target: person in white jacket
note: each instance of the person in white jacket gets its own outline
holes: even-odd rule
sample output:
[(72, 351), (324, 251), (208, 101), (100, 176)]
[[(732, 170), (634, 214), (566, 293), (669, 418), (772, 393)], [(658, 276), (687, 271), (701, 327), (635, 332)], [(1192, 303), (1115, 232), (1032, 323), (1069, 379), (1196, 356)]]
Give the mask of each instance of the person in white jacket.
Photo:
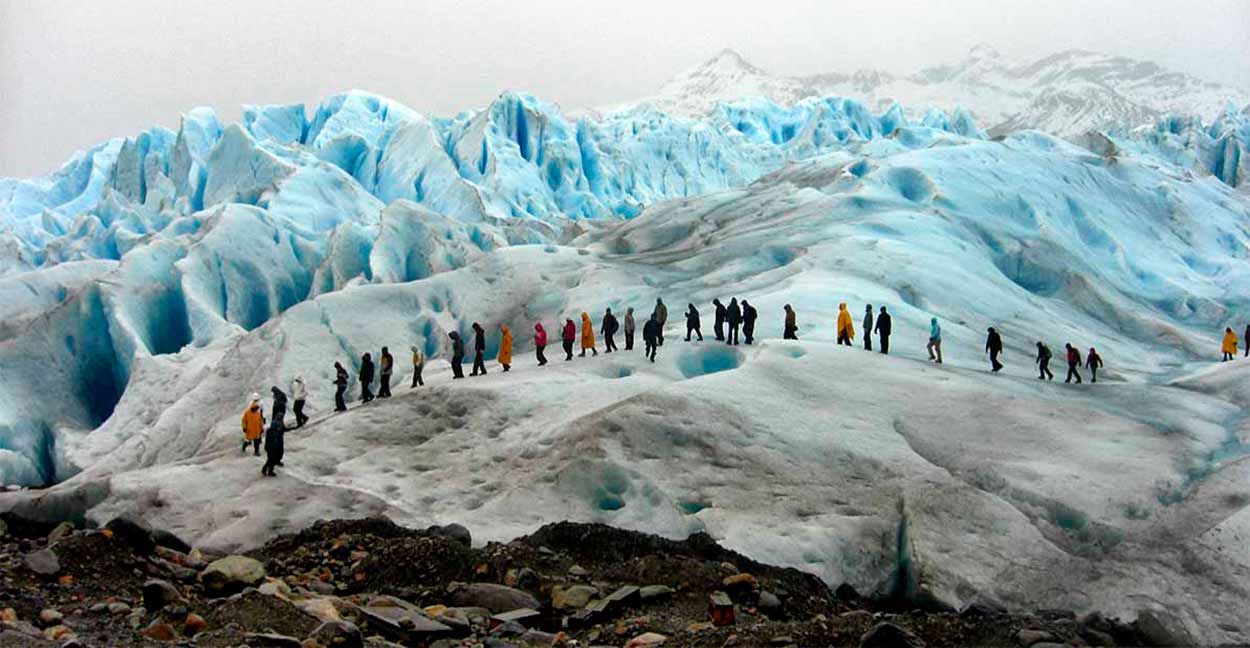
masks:
[(309, 417), (303, 413), (306, 396), (306, 388), (302, 376), (297, 375), (292, 381), (291, 386), (291, 394), (293, 402), (293, 412), (296, 418), (296, 427), (301, 427), (305, 424)]

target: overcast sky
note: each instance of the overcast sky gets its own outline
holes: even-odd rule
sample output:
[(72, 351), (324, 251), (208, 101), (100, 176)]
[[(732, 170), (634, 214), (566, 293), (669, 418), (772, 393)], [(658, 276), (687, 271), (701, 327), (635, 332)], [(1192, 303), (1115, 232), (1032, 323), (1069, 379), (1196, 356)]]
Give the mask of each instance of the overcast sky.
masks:
[(976, 43), (987, 43), (1012, 59), (1027, 60), (1072, 47), (1146, 59), (1214, 81), (1250, 88), (1250, 0), (893, 0), (885, 2), (826, 0), (746, 1), (658, 0), (542, 0), (486, 2), (475, 0), (344, 1), (0, 0), (0, 176), (32, 176), (54, 170), (76, 150), (117, 135), (132, 135), (154, 124), (176, 127), (179, 114), (197, 105), (212, 105), (228, 120), (237, 120), (241, 103), (314, 102), (337, 91), (358, 88), (384, 94), (426, 113), (445, 115), (484, 105), (504, 89), (526, 90), (568, 108), (609, 104), (651, 94), (667, 79), (730, 46), (756, 65), (776, 74), (803, 74), (873, 67), (904, 74), (926, 65), (958, 61)]

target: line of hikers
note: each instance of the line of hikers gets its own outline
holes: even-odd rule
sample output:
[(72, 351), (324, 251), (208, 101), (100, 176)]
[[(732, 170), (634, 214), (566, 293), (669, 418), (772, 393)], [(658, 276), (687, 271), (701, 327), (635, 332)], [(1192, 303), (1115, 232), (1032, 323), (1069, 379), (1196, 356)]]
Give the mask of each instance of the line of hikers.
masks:
[[(242, 419), (244, 453), (250, 444), (258, 456), (263, 434), (267, 460), (261, 474), (274, 476), (273, 468), (282, 464), (287, 394), (274, 385), (272, 415), (267, 429), (259, 394), (254, 393)], [(748, 301), (733, 298), (727, 306), (718, 299), (713, 299), (715, 339), (731, 345), (753, 344), (758, 312)], [(390, 383), (394, 372), (394, 359), (387, 347), (383, 347), (376, 367), (370, 353), (363, 353), (359, 373), (362, 403), (392, 396)], [(885, 305), (874, 314), (873, 305), (867, 304), (862, 322), (865, 350), (873, 351), (872, 333), (876, 333), (879, 353), (888, 354), (893, 321)], [(607, 307), (597, 333), (603, 336), (607, 353), (620, 350), (613, 337), (623, 329), (626, 351), (633, 351), (636, 329), (633, 307), (627, 309), (622, 322)], [(1103, 367), (1103, 359), (1093, 346), (1084, 357), (1071, 343), (1064, 344), (1068, 371), (1064, 382), (1082, 384), (1081, 367), (1088, 369), (1092, 384), (1097, 382), (1097, 371)], [(663, 346), (668, 310), (660, 298), (643, 328), (644, 356), (654, 363), (658, 347)], [(486, 375), (486, 332), (478, 322), (472, 323), (474, 356), (471, 376)], [(837, 345), (851, 346), (857, 331), (846, 303), (840, 303), (836, 324)], [(985, 347), (994, 373), (1003, 370), (1004, 342), (996, 328), (988, 327)], [(588, 352), (597, 357), (596, 332), (588, 312), (581, 312), (580, 358)], [(452, 348), (451, 367), (454, 379), (464, 378), (462, 364), (466, 356), (465, 343), (458, 331), (448, 333)], [(347, 411), (345, 396), (351, 376), (340, 362), (335, 362), (335, 412)], [(509, 326), (500, 324), (501, 335), (497, 361), (505, 373), (511, 369), (514, 338)], [(297, 429), (309, 420), (303, 412), (306, 391), (302, 376), (292, 380), (291, 392)], [(942, 364), (942, 333), (937, 317), (932, 317), (926, 350), (931, 362)], [(571, 318), (561, 327), (560, 336), (566, 360), (571, 362), (580, 330)], [(1036, 362), (1040, 380), (1054, 380), (1054, 375), (1049, 366), (1054, 354), (1048, 345), (1038, 340)], [(703, 340), (700, 312), (691, 302), (686, 312), (686, 341)], [(424, 385), (423, 372), (427, 356), (416, 346), (412, 346), (412, 389)], [(544, 352), (549, 338), (541, 322), (534, 325), (535, 356), (539, 366), (549, 364)], [(795, 310), (788, 304), (784, 306), (783, 340), (797, 340), (798, 325)], [(1231, 328), (1226, 328), (1222, 344), (1223, 361), (1233, 360), (1237, 352), (1237, 337)], [(377, 373), (379, 388), (376, 397), (371, 389)], [(1245, 338), (1250, 342), (1250, 325), (1246, 326)], [(1246, 344), (1246, 356), (1250, 358), (1250, 343)]]

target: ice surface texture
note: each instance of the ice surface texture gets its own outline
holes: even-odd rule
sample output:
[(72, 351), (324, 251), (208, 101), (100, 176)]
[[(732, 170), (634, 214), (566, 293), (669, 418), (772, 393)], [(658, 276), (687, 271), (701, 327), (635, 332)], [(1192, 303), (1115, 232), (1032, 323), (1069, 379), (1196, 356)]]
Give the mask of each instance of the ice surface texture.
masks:
[[(1212, 620), (1250, 621), (1201, 569), (1250, 568), (1229, 543), (1250, 531), (1244, 494), (1248, 365), (1208, 368), (1224, 326), (1244, 327), (1250, 313), (1250, 199), (1230, 178), (1137, 132), (1096, 151), (1030, 131), (989, 142), (965, 119), (931, 113), (915, 125), (838, 98), (807, 102), (788, 110), (757, 100), (724, 106), (705, 122), (677, 121), (645, 108), (595, 121), (569, 122), (547, 103), (510, 93), (482, 112), (432, 121), (379, 97), (353, 93), (334, 97), (308, 115), (298, 107), (248, 108), (243, 124), (223, 125), (204, 109), (185, 115), (178, 133), (159, 130), (96, 147), (46, 179), (1, 182), (0, 473), (6, 483), (62, 483), (45, 491), (0, 495), (0, 508), (100, 519), (134, 513), (206, 546), (238, 548), (320, 517), (385, 512), (410, 523), (462, 522), (483, 538), (502, 539), (556, 519), (590, 519), (674, 535), (704, 528), (738, 550), (870, 590), (892, 579), (904, 519), (920, 590), (951, 606), (984, 592), (1015, 605), (1123, 611), (1147, 599), (1175, 603), (1162, 584), (1184, 582), (1186, 622), (1232, 641)], [(553, 336), (564, 318), (634, 307), (640, 326), (659, 295), (675, 315), (656, 365), (630, 353), (533, 368), (528, 333), (539, 320)], [(238, 453), (238, 417), (249, 393), (285, 384), (297, 373), (306, 378), (314, 425), (287, 437), (289, 469), (279, 479), (258, 482), (256, 464)], [(335, 359), (349, 367), (384, 345), (425, 350), (430, 394), (406, 395), (326, 420)], [(736, 349), (680, 342), (681, 310), (744, 296), (760, 311), (756, 347)], [(451, 384), (447, 379), (445, 336), (476, 321), (489, 331), (487, 356), (495, 356), (500, 323), (517, 333), (513, 372)], [(1096, 390), (1038, 383), (1031, 373), (1032, 344), (1096, 346), (1108, 362)], [(886, 306), (894, 317), (893, 357), (831, 347), (837, 304)], [(986, 375), (980, 349), (990, 324), (1007, 340), (1007, 374)], [(930, 316), (942, 321), (946, 365), (921, 365)], [(782, 305), (797, 307), (801, 341), (780, 342)], [(397, 354), (397, 385), (406, 384), (406, 352)]]

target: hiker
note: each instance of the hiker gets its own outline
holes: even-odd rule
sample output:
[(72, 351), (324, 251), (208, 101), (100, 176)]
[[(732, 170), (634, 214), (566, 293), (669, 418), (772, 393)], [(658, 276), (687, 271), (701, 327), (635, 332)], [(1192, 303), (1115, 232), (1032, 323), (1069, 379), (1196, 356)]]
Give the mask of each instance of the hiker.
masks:
[(393, 371), (393, 356), (389, 353), (389, 349), (386, 346), (382, 347), (381, 356), (379, 361), (380, 369), (380, 386), (378, 394), (378, 398), (387, 398), (391, 397), (390, 382)]
[(839, 308), (839, 313), (837, 319), (837, 344), (840, 345), (852, 346), (852, 341), (855, 334), (852, 318), (847, 309), (846, 303), (840, 303)]
[(716, 341), (724, 341), (724, 336), (723, 330), (727, 314), (727, 309), (716, 297), (713, 301), (715, 308), (714, 331)]
[(635, 322), (634, 315), (634, 308), (628, 307), (624, 319), (623, 329), (625, 337), (626, 351), (634, 349)]
[(512, 358), (513, 335), (506, 324), (501, 324), (501, 339), (499, 351), (497, 357), (497, 361), (503, 368), (503, 372), (508, 372), (510, 369)]
[(1090, 370), (1091, 374), (1091, 383), (1096, 383), (1096, 378), (1097, 370), (1103, 366), (1103, 362), (1100, 355), (1096, 351), (1094, 347), (1090, 347), (1089, 351), (1086, 357), (1086, 368)]
[(586, 351), (588, 350), (592, 351), (594, 356), (597, 356), (597, 350), (595, 347), (595, 336), (592, 322), (588, 313), (582, 311), (581, 316), (582, 324), (581, 347), (581, 352), (579, 357), (585, 357)]
[(1245, 348), (1244, 357), (1250, 357), (1250, 324), (1247, 324), (1243, 337), (1243, 341)]
[(259, 456), (260, 450), (260, 440), (264, 429), (265, 419), (259, 393), (252, 393), (251, 401), (242, 416), (241, 425), (243, 436), (242, 452), (246, 453), (249, 445), (254, 447), (254, 455)]
[(997, 359), (1003, 350), (1003, 343), (1000, 335), (994, 327), (989, 327), (986, 344), (986, 352), (989, 353), (992, 367), (992, 372), (998, 372), (1005, 366)]
[(737, 299), (733, 298), (727, 308), (726, 322), (728, 326), (726, 343), (732, 345), (739, 345), (739, 333), (742, 315)]
[(871, 339), (873, 330), (873, 306), (867, 303), (865, 315), (862, 323), (864, 335), (864, 346), (865, 350), (872, 351), (872, 343)]
[(643, 333), (644, 344), (645, 344), (644, 354), (653, 364), (655, 361), (656, 354), (660, 341), (661, 327), (659, 323), (657, 314), (653, 313), (651, 317), (644, 326)]
[[(1237, 352), (1237, 345), (1238, 341), (1236, 336), (1231, 327), (1226, 327), (1226, 331), (1222, 343), (1222, 347), (1223, 356), (1222, 361), (1230, 361), (1234, 359)], [(1249, 341), (1246, 346), (1250, 346)]]
[(293, 412), (296, 418), (296, 428), (303, 427), (309, 418), (303, 412), (306, 401), (306, 387), (302, 376), (298, 375), (292, 380), (291, 387), (291, 397), (293, 401)]
[(562, 335), (562, 342), (564, 350), (566, 354), (566, 361), (571, 361), (573, 358), (573, 346), (577, 334), (575, 325), (572, 319), (567, 319), (563, 328)]
[(614, 340), (614, 336), (619, 327), (618, 319), (612, 313), (611, 309), (607, 308), (601, 324), (601, 332), (605, 340), (606, 353), (610, 353), (615, 350), (619, 350)]
[(1053, 380), (1054, 375), (1049, 368), (1049, 363), (1052, 357), (1052, 352), (1050, 348), (1042, 342), (1037, 341), (1038, 355), (1035, 361), (1039, 368), (1039, 379), (1044, 380)]
[(281, 465), (284, 451), (283, 439), (285, 431), (284, 421), (287, 397), (277, 386), (273, 386), (271, 391), (273, 396), (272, 417), (269, 427), (265, 434), (265, 440), (266, 462), (262, 468), (262, 475), (275, 476), (274, 468)]
[(465, 378), (462, 369), (462, 364), (465, 353), (464, 343), (460, 335), (457, 331), (452, 331), (447, 336), (452, 340), (453, 350), (453, 354), (451, 360), (451, 365), (453, 372), (453, 380)]
[(547, 335), (541, 323), (536, 323), (534, 339), (536, 356), (539, 366), (545, 366), (547, 363), (544, 353), (545, 348), (547, 344)]
[(929, 360), (936, 361), (937, 365), (942, 363), (941, 340), (941, 333), (937, 318), (932, 316), (931, 321), (931, 328), (929, 341), (926, 348), (929, 354)]
[(667, 320), (667, 315), (668, 313), (666, 305), (664, 305), (661, 298), (657, 298), (656, 304), (652, 314), (655, 318), (660, 328), (660, 332), (658, 338), (658, 345), (662, 346), (664, 340), (663, 335), (663, 330)]
[(749, 345), (753, 344), (755, 324), (758, 316), (758, 311), (745, 300), (742, 301), (743, 321), (743, 327), (742, 331), (745, 339), (745, 344)]
[(348, 410), (345, 403), (345, 394), (349, 381), (349, 375), (347, 371), (340, 362), (335, 362), (336, 377), (333, 383), (336, 387), (335, 402), (335, 411), (340, 412)]
[(361, 399), (362, 403), (367, 403), (373, 400), (374, 396), (371, 390), (371, 386), (374, 376), (375, 369), (370, 353), (365, 353), (362, 357), (359, 379), (362, 391), (362, 395)]
[(790, 304), (785, 304), (784, 309), (785, 313), (783, 339), (797, 340), (797, 334), (798, 326), (796, 322), (796, 315)]
[(886, 306), (881, 306), (879, 312), (876, 322), (875, 329), (878, 334), (880, 350), (881, 354), (888, 354), (892, 323), (891, 316), (888, 314)]
[(424, 385), (422, 374), (425, 362), (425, 356), (417, 346), (413, 345), (411, 348), (412, 353), (413, 375), (411, 388), (415, 389), (416, 387)]
[(1081, 384), (1082, 380), (1079, 371), (1082, 360), (1079, 351), (1069, 343), (1065, 343), (1066, 353), (1066, 357), (1068, 364), (1068, 374), (1065, 383), (1070, 383), (1074, 376), (1077, 384)]
[(703, 337), (701, 333), (700, 316), (695, 306), (690, 302), (686, 316), (686, 325), (687, 331), (685, 341), (690, 342), (692, 333), (696, 335), (699, 341), (703, 341)]
[(487, 372), (484, 361), (484, 356), (486, 345), (485, 336), (485, 332), (479, 323), (475, 322), (471, 325), (474, 331), (474, 345), (475, 355), (473, 367), (470, 376), (486, 375)]

